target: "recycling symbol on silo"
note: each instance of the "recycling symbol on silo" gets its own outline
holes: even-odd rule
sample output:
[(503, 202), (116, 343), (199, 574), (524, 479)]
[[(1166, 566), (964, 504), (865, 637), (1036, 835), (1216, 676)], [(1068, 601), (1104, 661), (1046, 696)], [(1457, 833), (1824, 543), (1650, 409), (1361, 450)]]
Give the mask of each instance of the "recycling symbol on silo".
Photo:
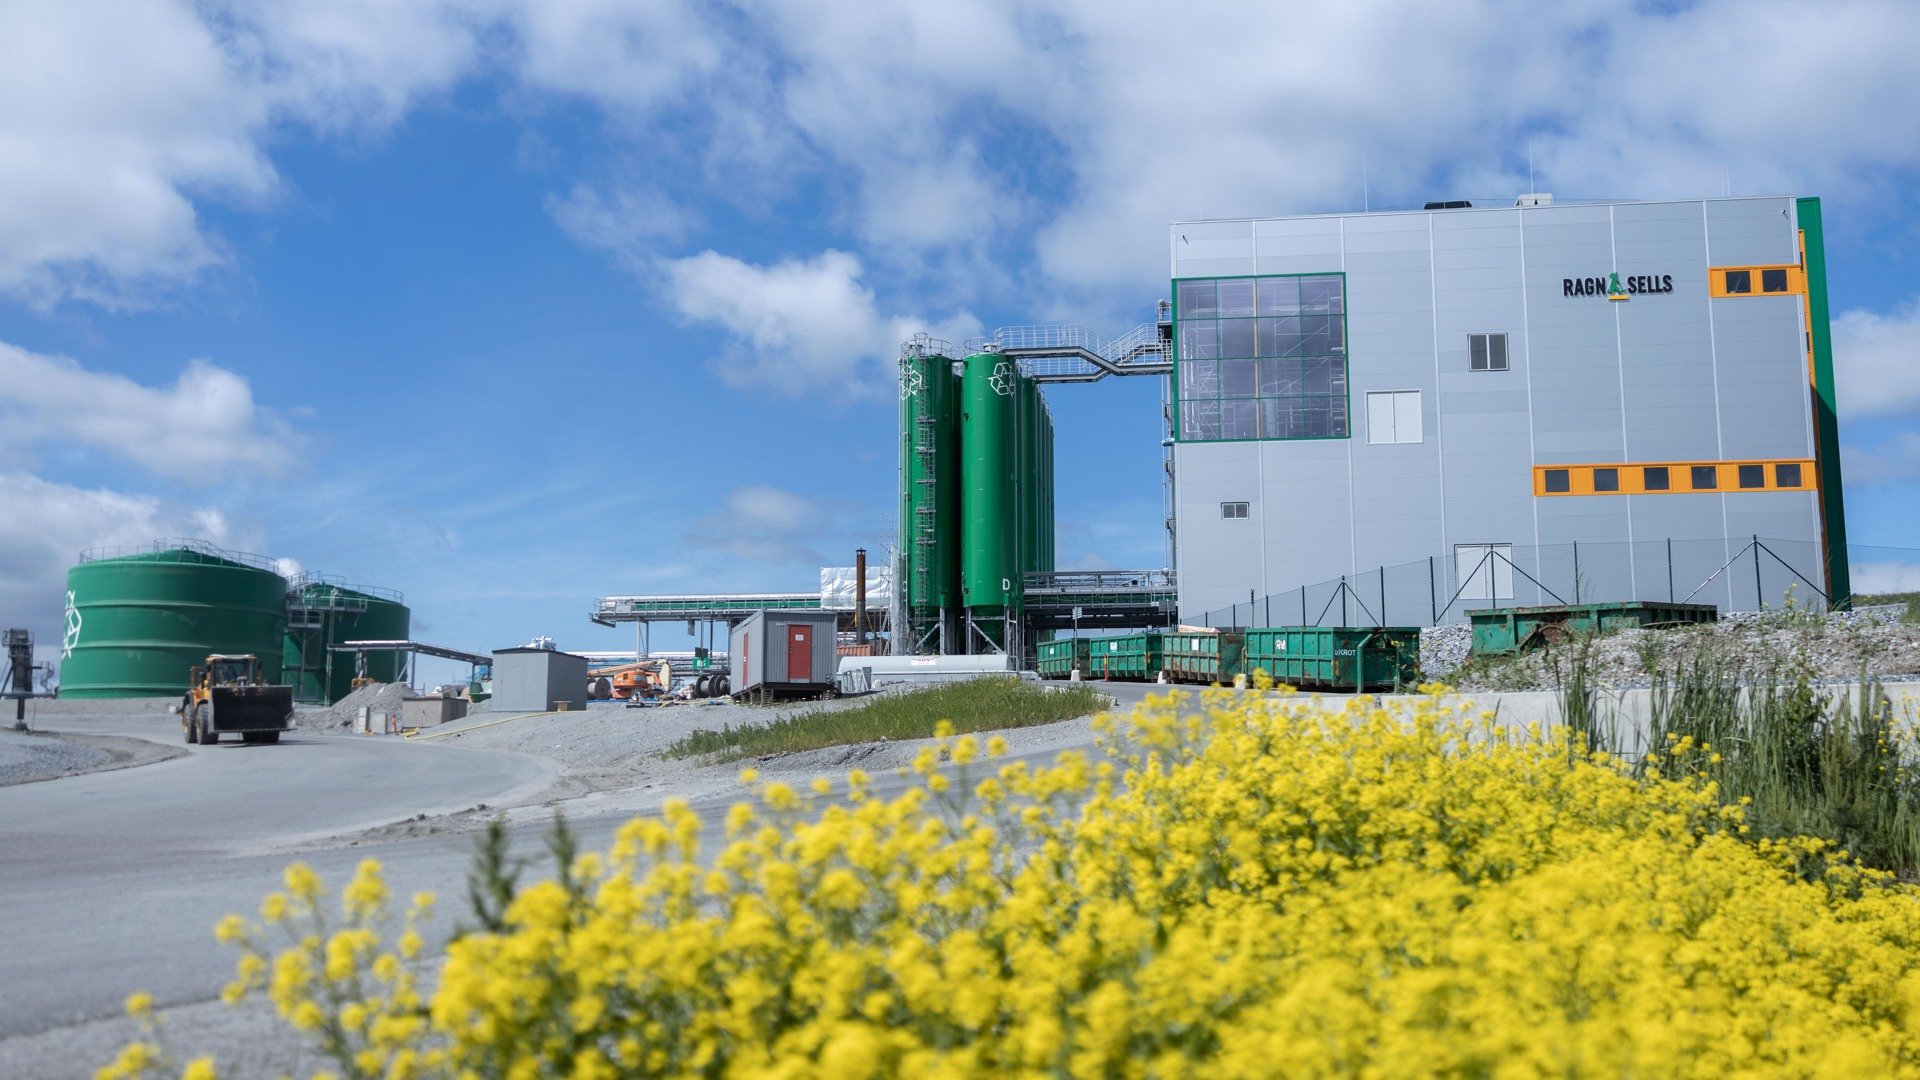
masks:
[(915, 368), (909, 367), (903, 371), (901, 382), (901, 395), (903, 399), (917, 396), (924, 386), (924, 378), (920, 371)]
[(66, 606), (64, 614), (64, 629), (62, 641), (62, 660), (68, 659), (79, 642), (82, 625), (82, 618), (75, 605), (75, 593), (69, 590), (66, 595)]
[(1013, 396), (1017, 379), (1017, 374), (1015, 368), (1010, 362), (1002, 361), (996, 364), (990, 377), (990, 384), (995, 393), (1000, 396)]

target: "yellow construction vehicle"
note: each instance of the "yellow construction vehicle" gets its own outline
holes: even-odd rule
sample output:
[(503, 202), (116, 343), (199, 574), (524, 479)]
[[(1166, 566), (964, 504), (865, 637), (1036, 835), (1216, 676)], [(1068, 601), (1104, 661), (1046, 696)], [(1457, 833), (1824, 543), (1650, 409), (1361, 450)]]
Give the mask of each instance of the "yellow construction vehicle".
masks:
[(291, 686), (264, 684), (256, 655), (211, 654), (204, 665), (192, 667), (189, 689), (179, 708), (187, 744), (215, 744), (225, 732), (238, 732), (246, 743), (277, 743), (281, 732), (290, 728), (293, 704)]

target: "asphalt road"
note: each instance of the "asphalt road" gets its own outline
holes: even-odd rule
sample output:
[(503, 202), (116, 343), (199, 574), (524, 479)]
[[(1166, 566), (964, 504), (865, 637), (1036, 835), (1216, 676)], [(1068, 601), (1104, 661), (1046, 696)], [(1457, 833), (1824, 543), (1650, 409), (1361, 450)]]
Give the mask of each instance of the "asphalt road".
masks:
[[(336, 890), (363, 858), (381, 859), (395, 897), (428, 889), (443, 898), (428, 944), (436, 950), (463, 907), (464, 883), (475, 843), (471, 831), (451, 831), (386, 840), (326, 841), (425, 814), (429, 819), (479, 806), (537, 805), (558, 774), (554, 762), (526, 755), (432, 743), (294, 732), (274, 747), (224, 743), (151, 765), (0, 788), (0, 918), (10, 930), (0, 941), (0, 1076), (90, 1076), (132, 1032), (121, 1017), (125, 996), (135, 988), (151, 992), (180, 1044), (218, 1051), (225, 1064), (262, 1037), (285, 1037), (258, 1020), (238, 1031), (213, 1000), (233, 971), (234, 951), (213, 941), (211, 927), (228, 912), (251, 913), (294, 858), (306, 861)], [(669, 791), (562, 805), (586, 849), (605, 848), (619, 825)], [(158, 716), (90, 720), (64, 718), (44, 726), (178, 743), (178, 725)], [(692, 803), (707, 824), (702, 850), (717, 850), (735, 793)], [(516, 851), (537, 857), (548, 814), (523, 811), (514, 815)], [(914, 781), (880, 772), (875, 791), (886, 796)], [(1114, 688), (1124, 707), (1145, 694), (1147, 686)], [(240, 1076), (284, 1071), (259, 1059)], [(1047, 760), (1064, 747), (1056, 744), (1029, 756)], [(545, 877), (546, 865), (537, 861), (530, 874)]]
[[(551, 781), (555, 770), (540, 758), (379, 740), (291, 733), (276, 747), (225, 742), (153, 765), (0, 788), (0, 918), (10, 930), (0, 945), (0, 1040), (115, 1014), (129, 990), (144, 987), (163, 1005), (212, 997), (231, 973), (232, 953), (211, 943), (210, 927), (229, 911), (252, 911), (292, 858), (282, 849), (305, 839), (381, 825), (422, 813), (433, 815), (535, 794)], [(396, 887), (441, 889), (461, 881), (470, 847), (466, 838), (426, 837), (393, 854), (348, 847), (302, 853), (331, 882), (339, 882), (368, 854), (391, 854)], [(178, 732), (160, 721), (72, 724), (74, 730), (160, 739)]]

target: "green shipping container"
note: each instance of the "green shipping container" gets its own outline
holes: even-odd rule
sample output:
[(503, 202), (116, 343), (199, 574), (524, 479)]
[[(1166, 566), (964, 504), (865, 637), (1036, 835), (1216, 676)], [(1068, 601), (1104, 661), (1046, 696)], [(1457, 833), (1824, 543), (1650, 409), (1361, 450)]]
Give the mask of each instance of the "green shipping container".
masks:
[(1237, 632), (1169, 630), (1160, 632), (1163, 669), (1175, 681), (1230, 685), (1236, 675), (1243, 674), (1243, 636)]
[(1409, 688), (1419, 683), (1419, 629), (1410, 627), (1373, 628), (1355, 627), (1282, 627), (1245, 630), (1243, 664), (1247, 674), (1263, 669), (1278, 682), (1303, 688), (1360, 692)]
[(259, 658), (263, 679), (280, 682), (286, 621), (286, 581), (262, 559), (225, 552), (202, 543), (185, 543), (152, 551), (86, 557), (69, 571), (59, 693), (62, 698), (127, 698), (184, 696), (191, 669), (212, 654), (251, 654)]
[(1107, 679), (1146, 680), (1155, 678), (1162, 669), (1161, 638), (1159, 632), (1150, 631), (1136, 634), (1089, 639), (1088, 675), (1093, 678)]
[(959, 606), (961, 498), (960, 463), (960, 383), (950, 358), (940, 355), (908, 356), (900, 361), (901, 395), (901, 483), (899, 519), (903, 601), (908, 608), (921, 611)]
[(1650, 601), (1631, 601), (1598, 604), (1537, 606), (1467, 611), (1472, 627), (1472, 655), (1507, 655), (1536, 648), (1574, 633), (1592, 635), (1628, 628), (1653, 628), (1713, 622), (1719, 617), (1716, 606)]
[(1037, 672), (1044, 678), (1068, 679), (1072, 671), (1078, 669), (1084, 676), (1088, 674), (1089, 638), (1059, 639), (1043, 642), (1038, 647)]
[(1019, 604), (1020, 589), (1017, 432), (1019, 424), (1018, 397), (1021, 378), (1013, 361), (989, 352), (965, 358), (962, 379), (961, 472), (962, 488), (961, 569), (963, 605), (981, 615), (996, 616)]

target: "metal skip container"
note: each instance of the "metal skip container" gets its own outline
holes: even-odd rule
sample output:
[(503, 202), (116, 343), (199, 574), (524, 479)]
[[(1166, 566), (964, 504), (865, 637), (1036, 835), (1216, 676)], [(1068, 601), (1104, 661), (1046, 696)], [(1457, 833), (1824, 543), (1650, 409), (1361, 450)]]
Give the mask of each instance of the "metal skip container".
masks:
[(731, 685), (734, 697), (766, 699), (814, 697), (833, 694), (838, 661), (835, 645), (837, 615), (833, 612), (760, 610), (733, 628), (730, 634)]

